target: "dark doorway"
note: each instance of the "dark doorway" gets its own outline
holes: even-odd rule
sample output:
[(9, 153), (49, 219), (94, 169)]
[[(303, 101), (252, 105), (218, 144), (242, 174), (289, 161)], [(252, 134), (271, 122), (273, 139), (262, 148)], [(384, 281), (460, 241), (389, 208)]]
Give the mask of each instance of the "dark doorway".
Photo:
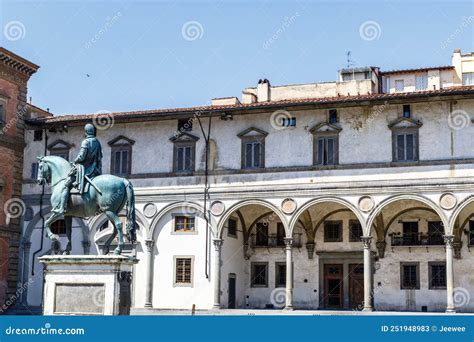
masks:
[(360, 310), (363, 306), (364, 296), (364, 268), (363, 264), (349, 264), (349, 295), (350, 305), (352, 309)]
[(228, 286), (228, 308), (231, 309), (235, 309), (236, 307), (236, 275), (232, 273), (230, 275), (229, 273)]
[(325, 287), (324, 296), (324, 303), (326, 308), (343, 308), (343, 264), (325, 264), (324, 267), (324, 283)]

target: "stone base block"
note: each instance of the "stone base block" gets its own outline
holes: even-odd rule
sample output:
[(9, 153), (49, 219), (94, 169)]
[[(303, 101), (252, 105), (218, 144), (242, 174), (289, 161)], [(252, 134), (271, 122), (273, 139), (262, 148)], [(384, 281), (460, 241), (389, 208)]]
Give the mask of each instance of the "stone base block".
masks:
[(44, 272), (43, 315), (126, 315), (130, 313), (132, 275), (133, 265), (137, 263), (137, 259), (123, 256), (107, 255), (102, 256), (88, 255), (56, 255), (39, 257), (39, 261), (44, 264)]

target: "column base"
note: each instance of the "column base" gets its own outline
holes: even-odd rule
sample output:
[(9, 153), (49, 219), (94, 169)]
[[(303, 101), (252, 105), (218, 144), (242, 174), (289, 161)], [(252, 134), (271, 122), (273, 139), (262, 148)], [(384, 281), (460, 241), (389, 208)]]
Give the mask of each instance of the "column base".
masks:
[(214, 304), (212, 308), (213, 310), (217, 310), (221, 309), (221, 308), (220, 304)]
[(144, 307), (147, 308), (153, 308), (152, 304), (150, 303), (145, 303)]
[(372, 312), (374, 311), (373, 307), (364, 307), (362, 311), (365, 312)]
[(290, 306), (286, 306), (282, 309), (284, 310), (287, 311), (293, 311), (294, 309), (292, 305)]
[(454, 314), (456, 313), (456, 310), (453, 308), (449, 308), (447, 309), (446, 309), (445, 313)]

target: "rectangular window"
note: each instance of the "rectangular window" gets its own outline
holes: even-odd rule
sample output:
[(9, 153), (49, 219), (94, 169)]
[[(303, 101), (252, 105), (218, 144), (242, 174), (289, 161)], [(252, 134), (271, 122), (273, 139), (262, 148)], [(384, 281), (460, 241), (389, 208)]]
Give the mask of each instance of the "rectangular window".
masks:
[(469, 223), (469, 244), (470, 246), (474, 246), (474, 220), (470, 220)]
[(255, 262), (251, 264), (251, 286), (254, 287), (268, 287), (268, 263)]
[(404, 90), (404, 80), (395, 80), (395, 90), (398, 92), (403, 92)]
[(175, 154), (176, 152), (175, 170), (176, 172), (187, 171), (193, 171), (194, 167), (193, 146), (177, 146), (176, 149)]
[(276, 240), (277, 246), (284, 246), (285, 244), (284, 239), (286, 235), (286, 233), (283, 224), (280, 222), (278, 222), (277, 225), (277, 235)]
[(260, 142), (256, 141), (252, 142), (249, 142), (244, 144), (245, 152), (245, 168), (259, 168), (263, 166), (262, 160), (263, 154), (262, 152), (263, 146)]
[(427, 90), (428, 86), (428, 78), (427, 74), (421, 74), (415, 76), (415, 90)]
[(403, 222), (403, 244), (406, 245), (418, 245), (419, 243), (419, 239), (418, 222)]
[(178, 132), (181, 132), (192, 131), (193, 127), (193, 121), (190, 117), (189, 119), (182, 119), (178, 120)]
[(446, 266), (444, 262), (429, 262), (429, 288), (432, 289), (446, 289)]
[(396, 161), (417, 161), (417, 135), (413, 133), (398, 133), (396, 136)]
[(324, 224), (324, 241), (327, 242), (341, 242), (343, 241), (342, 236), (342, 221), (325, 221)]
[(268, 224), (264, 223), (257, 223), (256, 226), (256, 239), (255, 241), (257, 246), (268, 246)]
[(405, 105), (403, 105), (403, 118), (410, 118), (411, 116), (411, 105), (407, 104)]
[(3, 126), (6, 122), (6, 106), (4, 102), (0, 102), (0, 126)]
[(338, 114), (337, 109), (330, 109), (329, 112), (329, 118), (328, 122), (332, 124), (334, 124), (338, 122)]
[(36, 180), (38, 176), (38, 171), (39, 163), (35, 163), (37, 162), (33, 163), (32, 162), (31, 171), (31, 179)]
[(361, 241), (361, 237), (363, 234), (361, 225), (359, 221), (357, 220), (350, 220), (349, 225), (349, 241), (352, 242), (359, 242)]
[(317, 154), (316, 161), (316, 165), (337, 165), (337, 144), (336, 137), (318, 137), (316, 145), (317, 150), (316, 153)]
[(228, 236), (237, 238), (237, 220), (230, 218), (228, 221)]
[(283, 117), (281, 119), (280, 126), (283, 127), (295, 127), (296, 125), (296, 118), (292, 117), (291, 118)]
[(116, 175), (128, 175), (129, 173), (129, 151), (127, 150), (118, 149), (113, 152), (114, 154), (114, 161), (113, 174)]
[(418, 289), (420, 288), (419, 281), (419, 263), (401, 263), (401, 289)]
[(474, 85), (474, 72), (469, 72), (467, 73), (463, 73), (462, 75), (462, 79), (463, 85)]
[(66, 235), (66, 227), (64, 219), (61, 219), (56, 221), (51, 224), (51, 230), (53, 234), (60, 235)]
[(444, 236), (444, 229), (443, 225), (441, 221), (429, 221), (428, 224), (428, 239), (427, 241), (428, 245), (443, 245), (444, 243), (443, 234)]
[(176, 216), (175, 218), (174, 231), (177, 232), (194, 232), (195, 230), (195, 219), (194, 217), (186, 216)]
[(277, 262), (275, 265), (275, 287), (285, 287), (286, 285), (286, 263), (284, 262)]
[(175, 284), (178, 285), (191, 285), (192, 283), (192, 258), (184, 257), (179, 257), (175, 258)]
[(43, 137), (43, 131), (41, 130), (35, 130), (34, 133), (34, 141), (41, 141)]

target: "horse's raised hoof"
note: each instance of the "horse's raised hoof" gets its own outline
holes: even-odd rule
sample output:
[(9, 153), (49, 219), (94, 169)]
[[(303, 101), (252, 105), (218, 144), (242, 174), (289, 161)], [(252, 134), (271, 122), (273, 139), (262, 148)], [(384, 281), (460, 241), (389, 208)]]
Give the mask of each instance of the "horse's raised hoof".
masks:
[(51, 233), (49, 235), (48, 233), (48, 238), (54, 241), (59, 241), (59, 236), (57, 234)]

